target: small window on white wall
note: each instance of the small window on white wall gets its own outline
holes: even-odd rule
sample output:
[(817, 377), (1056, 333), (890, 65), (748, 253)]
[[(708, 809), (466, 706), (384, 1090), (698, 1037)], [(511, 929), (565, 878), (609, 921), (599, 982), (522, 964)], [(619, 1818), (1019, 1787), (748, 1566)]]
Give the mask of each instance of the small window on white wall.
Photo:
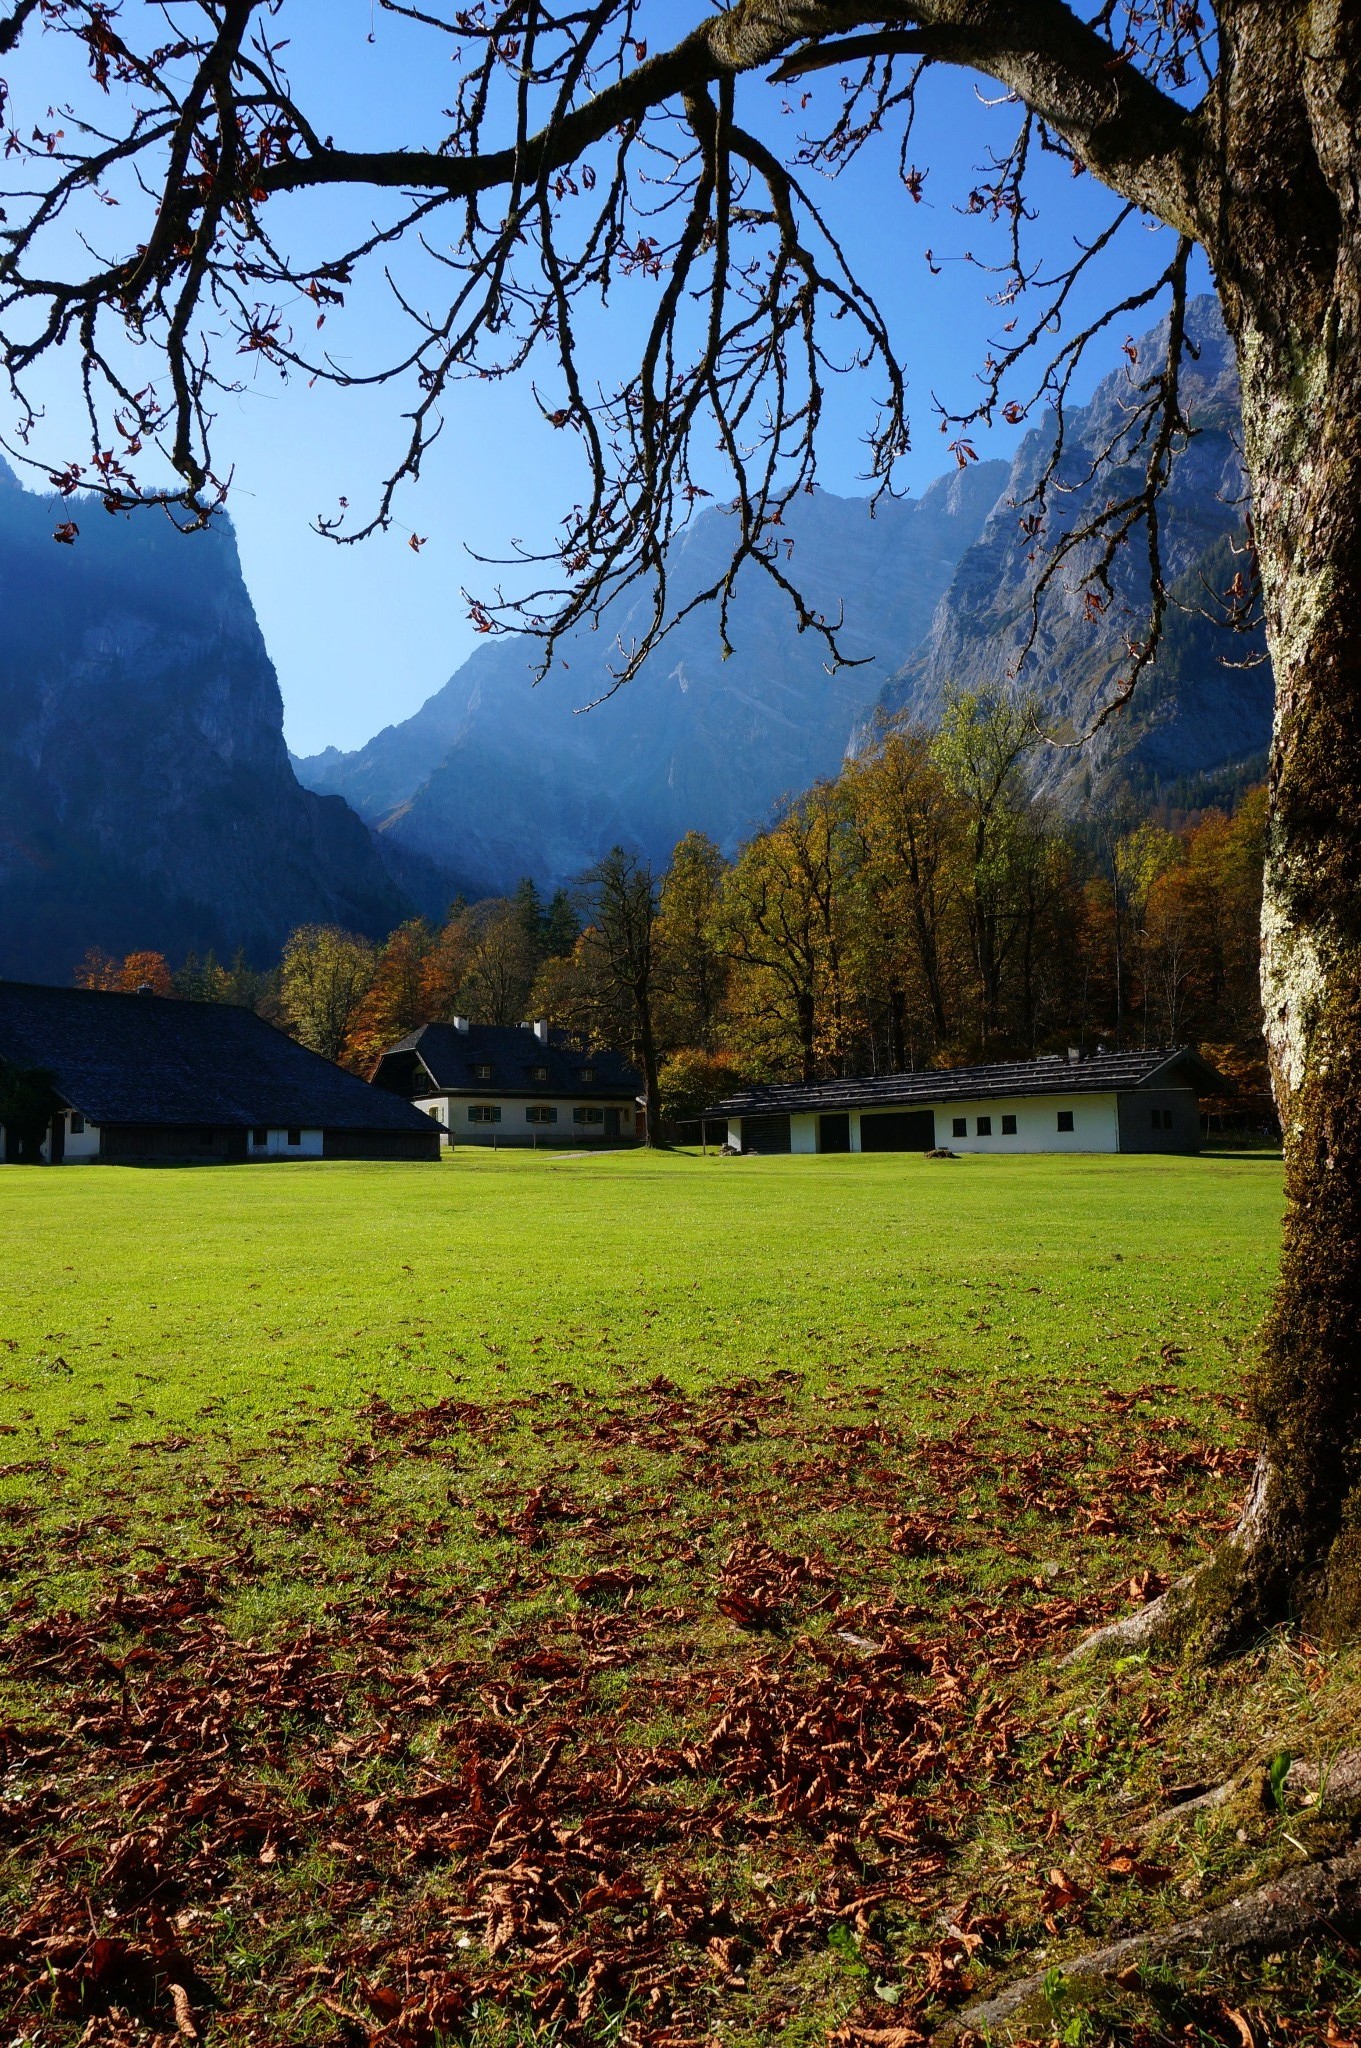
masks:
[(85, 1120), (79, 1112), (71, 1112), (69, 1129), (72, 1135), (79, 1135), (84, 1133), (85, 1127)]
[(952, 1121), (952, 1135), (956, 1138), (963, 1138), (968, 1136), (967, 1117), (955, 1117)]
[(532, 1125), (552, 1125), (557, 1122), (558, 1114), (556, 1107), (549, 1105), (530, 1105), (526, 1111), (526, 1121)]
[(1061, 1133), (1072, 1133), (1074, 1129), (1074, 1116), (1072, 1110), (1058, 1110), (1057, 1115), (1057, 1130)]
[(1002, 1135), (1017, 1135), (1017, 1119), (1015, 1114), (1003, 1114), (1002, 1119)]
[(471, 1104), (468, 1109), (468, 1119), (470, 1123), (492, 1124), (501, 1122), (501, 1109), (499, 1105)]
[(992, 1133), (992, 1120), (990, 1116), (981, 1116), (976, 1119), (976, 1134), (980, 1137), (990, 1137)]

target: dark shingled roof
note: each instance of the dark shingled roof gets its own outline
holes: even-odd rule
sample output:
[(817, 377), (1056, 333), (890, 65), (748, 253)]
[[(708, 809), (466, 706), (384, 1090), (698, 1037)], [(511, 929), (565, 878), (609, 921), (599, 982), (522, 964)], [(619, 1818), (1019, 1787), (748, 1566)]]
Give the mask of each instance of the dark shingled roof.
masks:
[(755, 1087), (724, 1098), (708, 1114), (735, 1118), (788, 1111), (870, 1108), (1032, 1095), (1124, 1092), (1143, 1088), (1191, 1086), (1199, 1095), (1231, 1094), (1234, 1085), (1192, 1050), (1165, 1048), (1138, 1052), (1099, 1052), (1074, 1061), (1060, 1054), (1029, 1061), (926, 1070), (808, 1084)]
[[(642, 1088), (641, 1076), (617, 1053), (601, 1051), (588, 1054), (573, 1048), (561, 1032), (551, 1031), (546, 1044), (528, 1027), (471, 1025), (463, 1031), (447, 1023), (429, 1023), (386, 1050), (371, 1076), (378, 1087), (406, 1094), (441, 1092), (537, 1097), (555, 1095), (589, 1099), (633, 1100)], [(490, 1079), (478, 1079), (475, 1070), (480, 1065), (491, 1067)], [(593, 1081), (583, 1081), (583, 1068), (593, 1072)], [(533, 1078), (538, 1068), (546, 1069), (546, 1079)]]
[(0, 1058), (16, 1066), (49, 1070), (64, 1101), (96, 1125), (314, 1128), (342, 1131), (431, 1131), (430, 1119), (407, 1103), (373, 1087), (305, 1048), (245, 1008), (150, 996), (0, 982)]

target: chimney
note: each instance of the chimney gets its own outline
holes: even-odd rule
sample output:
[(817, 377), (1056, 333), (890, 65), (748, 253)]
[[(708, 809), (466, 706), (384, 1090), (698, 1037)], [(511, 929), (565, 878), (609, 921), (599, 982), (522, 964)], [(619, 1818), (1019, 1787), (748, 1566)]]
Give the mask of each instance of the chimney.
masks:
[(140, 996), (151, 996), (154, 992), (153, 987), (151, 983), (147, 981), (139, 983), (136, 990), (136, 994)]
[(465, 1016), (459, 1016), (455, 1015), (451, 1021), (454, 1029), (461, 1033), (467, 1033), (469, 1029), (469, 1019)]
[(1082, 1055), (1079, 1047), (1069, 1045), (1067, 1057), (1070, 1064), (1076, 1064), (1080, 1063)]
[(536, 1039), (541, 1043), (547, 1045), (549, 1037), (549, 1027), (546, 1019), (534, 1020), (532, 1028)]

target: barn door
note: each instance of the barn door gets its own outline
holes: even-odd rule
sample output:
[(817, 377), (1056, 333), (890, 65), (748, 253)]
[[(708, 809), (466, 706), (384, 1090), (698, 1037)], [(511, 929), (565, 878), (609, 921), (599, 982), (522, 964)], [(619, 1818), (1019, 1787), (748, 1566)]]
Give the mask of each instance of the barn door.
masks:
[(934, 1112), (928, 1110), (862, 1113), (860, 1123), (862, 1152), (903, 1151), (927, 1152), (935, 1148)]
[(742, 1121), (742, 1148), (744, 1152), (759, 1153), (789, 1153), (791, 1149), (790, 1119), (788, 1114), (773, 1114), (769, 1115), (744, 1117)]

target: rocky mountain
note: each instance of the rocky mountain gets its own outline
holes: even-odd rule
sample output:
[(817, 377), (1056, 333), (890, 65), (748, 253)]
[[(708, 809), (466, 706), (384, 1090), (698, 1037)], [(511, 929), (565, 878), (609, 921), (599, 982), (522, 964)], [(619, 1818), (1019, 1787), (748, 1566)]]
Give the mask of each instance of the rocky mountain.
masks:
[[(1026, 435), (994, 507), (958, 563), (923, 644), (885, 687), (879, 706), (934, 721), (951, 689), (1020, 688), (1055, 735), (1087, 732), (1114, 693), (1128, 659), (1126, 639), (1142, 637), (1148, 610), (1148, 564), (1142, 533), (1116, 557), (1112, 578), (1115, 601), (1101, 617), (1089, 616), (1074, 563), (1055, 577), (1042, 601), (1039, 636), (1019, 671), (1036, 568), (1060, 533), (1078, 530), (1102, 501), (1137, 489), (1147, 455), (1131, 423), (1136, 385), (1160, 363), (1167, 339), (1164, 325), (1137, 343), (1137, 359), (1101, 381), (1088, 405), (1070, 412), (1048, 516), (1038, 537), (1022, 531), (1022, 513), (1053, 448), (1053, 426)], [(1183, 407), (1195, 432), (1176, 460), (1160, 517), (1163, 559), (1171, 595), (1162, 648), (1125, 709), (1082, 748), (1056, 746), (1042, 759), (1040, 781), (1068, 810), (1080, 810), (1120, 786), (1202, 800), (1261, 771), (1270, 733), (1273, 684), (1260, 636), (1231, 637), (1216, 620), (1218, 600), (1242, 565), (1246, 493), (1238, 446), (1238, 391), (1232, 351), (1214, 299), (1206, 295), (1188, 308), (1188, 332), (1198, 353), (1183, 373)], [(1118, 463), (1094, 474), (1095, 459), (1114, 442)]]
[[(501, 892), (526, 872), (545, 885), (566, 881), (619, 839), (662, 861), (683, 831), (702, 828), (729, 848), (761, 823), (780, 796), (835, 770), (845, 751), (861, 743), (873, 711), (908, 711), (933, 723), (951, 690), (1022, 688), (1056, 737), (1087, 731), (1111, 694), (1146, 611), (1147, 556), (1136, 542), (1114, 564), (1115, 604), (1093, 619), (1071, 569), (1050, 586), (1038, 640), (1017, 676), (1037, 558), (1093, 510), (1096, 496), (1132, 486), (1145, 458), (1130, 425), (1135, 385), (1158, 361), (1166, 330), (1157, 329), (1067, 418), (1063, 456), (1040, 541), (1022, 532), (1022, 510), (1053, 448), (1053, 423), (1027, 434), (1011, 464), (982, 463), (937, 482), (919, 499), (879, 507), (818, 492), (790, 514), (791, 566), (820, 609), (844, 607), (846, 643), (865, 663), (828, 676), (821, 644), (797, 633), (785, 603), (764, 578), (748, 573), (738, 594), (731, 659), (723, 661), (711, 611), (688, 618), (632, 683), (605, 699), (616, 640), (627, 643), (639, 620), (622, 604), (599, 632), (572, 635), (562, 665), (535, 689), (524, 645), (509, 637), (482, 646), (416, 714), (348, 755), (332, 750), (294, 765), (310, 788), (344, 795), (375, 828), (410, 889), (434, 907), (453, 880), (475, 892)], [(1233, 355), (1212, 297), (1194, 301), (1187, 322), (1198, 357), (1185, 371), (1183, 399), (1195, 431), (1178, 457), (1162, 513), (1164, 560), (1173, 595), (1161, 653), (1129, 708), (1086, 747), (1054, 747), (1041, 761), (1040, 783), (1075, 812), (1120, 784), (1191, 804), (1231, 790), (1260, 769), (1269, 735), (1272, 682), (1259, 642), (1233, 643), (1208, 616), (1233, 576), (1245, 517)], [(697, 588), (720, 568), (728, 546), (728, 516), (716, 508), (698, 518), (676, 546), (675, 588)], [(1120, 460), (1093, 476), (1094, 456), (1115, 441)]]
[[(401, 869), (410, 886), (438, 898), (442, 875), (475, 892), (501, 892), (526, 872), (545, 885), (567, 881), (619, 840), (663, 862), (682, 833), (699, 828), (729, 847), (762, 822), (779, 796), (837, 770), (851, 732), (891, 676), (927, 633), (937, 602), (996, 499), (1007, 469), (993, 462), (942, 479), (920, 498), (879, 505), (817, 491), (786, 515), (791, 567), (811, 602), (832, 617), (844, 607), (843, 645), (864, 664), (827, 674), (823, 642), (796, 632), (786, 601), (767, 577), (748, 569), (740, 583), (731, 626), (733, 654), (723, 660), (713, 610), (703, 609), (682, 623), (633, 682), (604, 699), (616, 646), (640, 630), (645, 601), (620, 605), (600, 630), (571, 635), (561, 664), (535, 688), (524, 642), (505, 637), (482, 646), (416, 714), (349, 755), (332, 750), (294, 764), (311, 789), (341, 794), (374, 825), (396, 858), (425, 865)], [(672, 585), (681, 595), (710, 581), (728, 559), (730, 516), (717, 509), (704, 512), (676, 543)]]
[[(268, 961), (296, 922), (331, 919), (377, 934), (389, 930), (409, 906), (379, 856), (369, 830), (340, 798), (309, 792), (294, 777), (284, 745), (279, 687), (244, 584), (230, 525), (183, 537), (152, 514), (112, 518), (94, 501), (54, 499), (27, 491), (0, 465), (0, 976), (67, 981), (86, 948), (235, 951)], [(56, 525), (74, 517), (80, 532), (74, 546), (53, 544)]]

